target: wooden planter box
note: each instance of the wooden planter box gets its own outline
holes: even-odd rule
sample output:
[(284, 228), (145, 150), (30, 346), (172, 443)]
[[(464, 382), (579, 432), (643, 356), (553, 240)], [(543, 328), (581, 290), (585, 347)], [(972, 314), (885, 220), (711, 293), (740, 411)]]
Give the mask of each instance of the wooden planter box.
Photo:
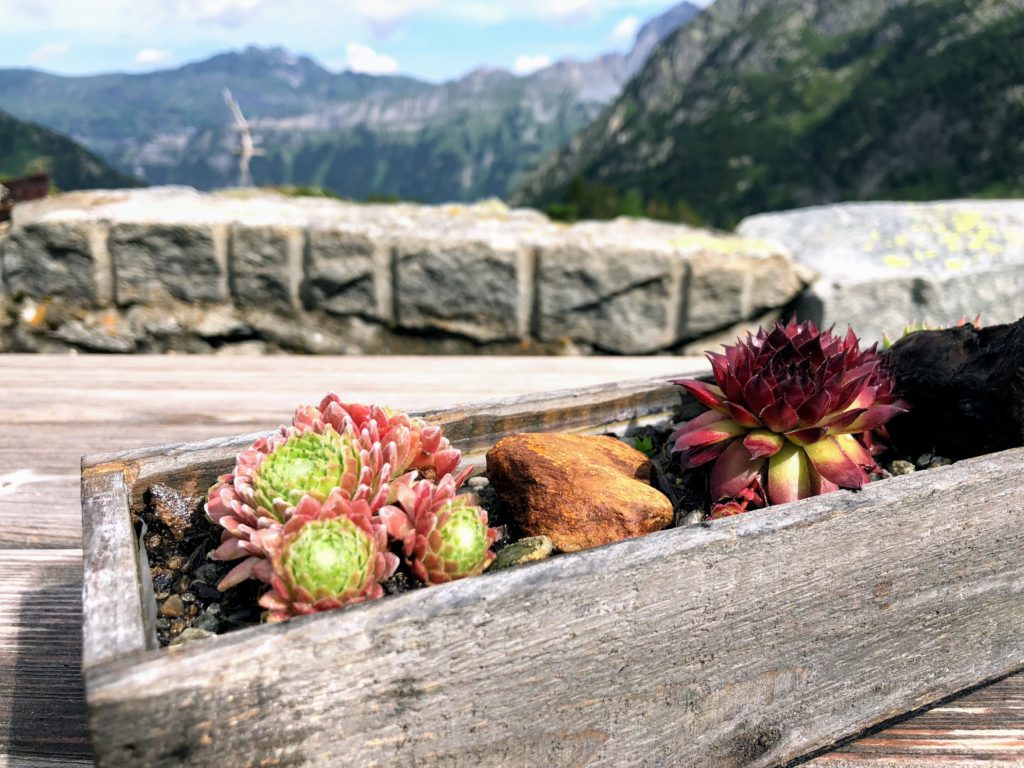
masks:
[[(257, 627), (176, 648), (156, 649), (153, 592), (130, 520), (130, 510), (155, 481), (192, 491), (208, 486), (253, 436), (89, 458), (83, 460), (84, 576), (84, 665), (92, 740), (101, 766), (552, 766), (583, 765), (770, 766), (783, 764), (895, 716), (1024, 667), (1024, 449), (871, 484), (861, 493), (842, 492), (699, 526), (664, 531), (642, 538), (274, 626)], [(474, 461), (501, 436), (516, 431), (607, 431), (668, 418), (685, 406), (679, 389), (660, 381), (616, 385), (450, 409), (430, 414)]]

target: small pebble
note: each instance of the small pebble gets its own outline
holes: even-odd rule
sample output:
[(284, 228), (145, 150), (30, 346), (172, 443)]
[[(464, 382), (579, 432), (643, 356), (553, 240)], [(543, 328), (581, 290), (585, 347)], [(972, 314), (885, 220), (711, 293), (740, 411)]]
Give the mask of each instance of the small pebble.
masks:
[(180, 595), (171, 595), (161, 604), (160, 612), (162, 616), (173, 618), (180, 617), (185, 614), (185, 605)]
[(908, 475), (916, 471), (915, 464), (906, 460), (895, 460), (890, 463), (888, 468), (891, 475), (896, 476)]
[(174, 582), (174, 574), (170, 571), (165, 569), (161, 569), (153, 573), (153, 587), (155, 592), (169, 592)]
[(183, 630), (178, 636), (171, 641), (170, 645), (177, 646), (196, 641), (208, 639), (216, 636), (214, 632), (193, 626)]
[(932, 460), (928, 466), (928, 469), (936, 468), (945, 466), (949, 466), (953, 464), (953, 460), (946, 457), (939, 456), (935, 456)]
[(467, 482), (467, 486), (472, 489), (477, 490), (488, 487), (490, 483), (488, 478), (484, 476), (471, 477)]
[(179, 578), (174, 588), (179, 594), (188, 591), (192, 584), (192, 580), (189, 576), (185, 575)]
[(553, 550), (552, 540), (546, 536), (524, 538), (505, 547), (498, 552), (496, 558), (490, 566), (489, 571), (495, 571), (526, 563), (545, 559), (551, 555)]
[(207, 563), (195, 569), (193, 576), (196, 581), (201, 581), (210, 584), (216, 584), (219, 580), (220, 567), (213, 563)]
[(916, 464), (917, 468), (923, 469), (929, 466), (934, 459), (934, 455), (930, 453), (925, 453), (918, 457)]
[(174, 619), (171, 623), (168, 633), (170, 637), (175, 637), (184, 631), (188, 626), (187, 622), (182, 619)]
[(215, 605), (208, 608), (200, 615), (195, 620), (192, 625), (193, 628), (200, 629), (213, 633), (219, 632), (220, 626), (220, 621), (218, 617), (220, 607)]
[(206, 583), (197, 581), (192, 583), (192, 592), (199, 598), (206, 601), (217, 600), (221, 599), (222, 593), (214, 587)]
[(184, 557), (180, 555), (175, 555), (168, 560), (167, 564), (167, 568), (176, 572), (181, 571), (186, 562)]
[(681, 517), (679, 526), (682, 527), (698, 525), (702, 523), (704, 519), (704, 515), (702, 511), (698, 510), (693, 510), (688, 512), (687, 512)]

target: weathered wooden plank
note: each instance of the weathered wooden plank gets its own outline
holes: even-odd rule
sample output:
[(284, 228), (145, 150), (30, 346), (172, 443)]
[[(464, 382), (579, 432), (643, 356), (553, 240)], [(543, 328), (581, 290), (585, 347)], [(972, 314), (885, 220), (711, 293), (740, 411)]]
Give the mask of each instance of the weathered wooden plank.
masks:
[(906, 718), (884, 729), (842, 745), (831, 753), (808, 761), (807, 768), (886, 768), (890, 766), (936, 766), (940, 768), (963, 765), (1019, 768), (1024, 762), (1024, 676), (1014, 675), (995, 684), (944, 702), (913, 717)]
[(91, 727), (103, 766), (248, 765), (253, 757), (286, 765), (567, 765), (771, 766), (969, 686), (1024, 667), (1019, 629), (1024, 623), (1024, 490), (1018, 482), (1024, 450), (1018, 450), (870, 485), (862, 493), (838, 493), (699, 527), (669, 531), (587, 552), (272, 627), (255, 628), (177, 650), (136, 653), (86, 670)]
[(115, 659), (133, 651), (156, 647), (155, 630), (143, 620), (152, 604), (151, 591), (144, 602), (142, 596), (143, 576), (148, 578), (148, 570), (138, 565), (138, 551), (129, 513), (129, 481), (121, 470), (82, 474), (82, 513), (84, 549), (82, 604), (89, 607), (85, 613), (83, 627), (83, 662), (86, 666)]
[(568, 358), (288, 357), (222, 358), (206, 356), (88, 356), (0, 355), (0, 547), (78, 547), (81, 539), (79, 480), (80, 456), (163, 444), (194, 442), (226, 435), (268, 430), (286, 420), (297, 402), (317, 402), (326, 391), (337, 390), (356, 400), (375, 400), (406, 408), (434, 408), (454, 403), (619, 380), (702, 370), (705, 362), (694, 358)]
[(80, 663), (81, 653), (81, 550), (7, 550), (0, 559), (0, 766), (23, 767), (65, 765), (92, 765), (91, 752), (86, 734), (83, 684)]
[[(547, 431), (622, 432), (627, 428), (670, 418), (683, 410), (684, 402), (680, 389), (658, 378), (460, 405), (418, 413), (429, 421), (442, 425), (455, 446), (462, 449), (465, 462), (482, 462), (484, 454), (501, 437), (510, 433)], [(236, 456), (265, 432), (192, 443), (159, 446), (108, 454), (88, 456), (83, 459), (83, 472), (105, 471), (112, 466), (129, 466), (133, 477), (132, 504), (138, 507), (145, 491), (155, 483), (171, 484), (188, 493), (203, 493), (219, 475), (230, 470)]]

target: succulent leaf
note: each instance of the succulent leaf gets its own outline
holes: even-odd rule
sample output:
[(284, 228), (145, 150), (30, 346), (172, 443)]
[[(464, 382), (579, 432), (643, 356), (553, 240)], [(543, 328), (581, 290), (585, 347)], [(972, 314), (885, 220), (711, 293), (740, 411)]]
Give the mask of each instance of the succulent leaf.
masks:
[(350, 604), (378, 598), (384, 594), (380, 582), (392, 574), (399, 563), (397, 557), (387, 551), (387, 533), (382, 523), (372, 521), (370, 506), (363, 500), (351, 501), (338, 490), (334, 490), (323, 504), (311, 496), (304, 497), (287, 524), (270, 538), (266, 546), (272, 562), (271, 590), (260, 597), (260, 604), (268, 611), (267, 620), (273, 622), (286, 620), (291, 617), (335, 609)]
[(710, 481), (716, 516), (735, 514), (766, 502), (779, 504), (842, 488), (860, 489), (869, 479), (869, 473), (877, 469), (868, 447), (874, 447), (870, 433), (910, 407), (897, 396), (894, 382), (875, 346), (862, 350), (852, 329), (841, 336), (810, 323), (799, 324), (794, 321), (758, 331), (721, 352), (708, 354), (716, 384), (690, 380), (675, 381), (711, 411), (681, 425), (670, 438), (684, 468), (691, 469), (713, 462)]
[(481, 573), (495, 557), (490, 548), (498, 533), (488, 526), (487, 513), (468, 495), (456, 496), (456, 478), (447, 474), (438, 483), (410, 478), (402, 481), (397, 488), (397, 505), (390, 505), (382, 509), (380, 515), (392, 537), (402, 542), (404, 554), (417, 578), (428, 584), (439, 584)]

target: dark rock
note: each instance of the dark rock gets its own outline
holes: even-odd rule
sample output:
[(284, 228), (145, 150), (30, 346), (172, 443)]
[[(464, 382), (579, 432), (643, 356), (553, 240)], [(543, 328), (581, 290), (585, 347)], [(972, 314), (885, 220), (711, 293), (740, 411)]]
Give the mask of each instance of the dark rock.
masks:
[(215, 633), (220, 631), (219, 606), (213, 605), (206, 609), (203, 613), (198, 616), (192, 624), (192, 628), (201, 629)]
[(183, 541), (190, 532), (197, 521), (201, 519), (203, 501), (202, 497), (185, 495), (172, 487), (161, 484), (155, 484), (149, 490), (153, 508), (158, 517), (167, 527), (176, 541)]
[(1024, 323), (1024, 319), (1012, 324), (987, 327), (979, 330), (969, 325), (942, 330), (915, 332), (898, 341), (889, 353), (889, 360), (902, 394), (912, 405), (910, 412), (894, 419), (887, 425), (894, 444), (900, 451), (913, 454), (932, 453), (955, 460), (1003, 450), (1024, 445)]

